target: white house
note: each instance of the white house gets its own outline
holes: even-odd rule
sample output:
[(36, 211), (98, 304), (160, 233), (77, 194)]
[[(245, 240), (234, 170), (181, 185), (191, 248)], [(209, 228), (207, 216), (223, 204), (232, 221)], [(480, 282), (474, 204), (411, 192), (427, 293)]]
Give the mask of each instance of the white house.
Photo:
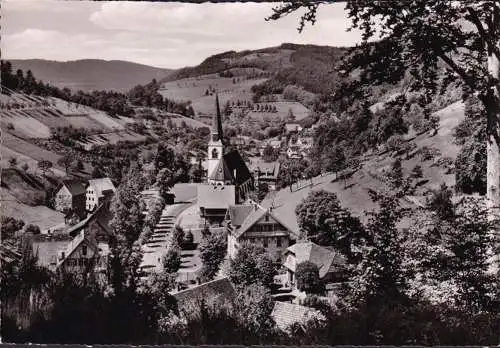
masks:
[(89, 180), (86, 189), (86, 211), (92, 211), (103, 202), (104, 199), (113, 195), (116, 190), (115, 186), (113, 184), (109, 178), (101, 178), (97, 179), (93, 179)]
[(298, 237), (292, 230), (285, 221), (282, 221), (273, 214), (272, 209), (266, 209), (256, 203), (251, 202), (247, 204), (229, 206), (226, 217), (226, 226), (228, 234), (228, 254), (231, 258), (235, 257), (242, 243), (247, 242), (263, 246), (269, 254), (277, 259), (281, 258), (284, 252), (290, 245), (294, 244)]

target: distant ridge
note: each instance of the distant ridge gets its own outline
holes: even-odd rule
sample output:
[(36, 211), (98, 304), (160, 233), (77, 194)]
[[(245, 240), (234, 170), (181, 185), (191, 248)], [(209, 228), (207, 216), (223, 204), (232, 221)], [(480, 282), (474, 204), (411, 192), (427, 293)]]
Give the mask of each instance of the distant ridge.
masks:
[(21, 69), (25, 72), (30, 69), (34, 74), (36, 78), (62, 88), (67, 87), (73, 90), (82, 90), (86, 91), (95, 90), (114, 90), (123, 92), (128, 90), (138, 84), (144, 84), (149, 82), (154, 78), (159, 80), (170, 74), (173, 70), (169, 69), (159, 68), (132, 62), (117, 60), (110, 61), (97, 59), (87, 59), (64, 62), (40, 59), (12, 59), (11, 62), (14, 70)]

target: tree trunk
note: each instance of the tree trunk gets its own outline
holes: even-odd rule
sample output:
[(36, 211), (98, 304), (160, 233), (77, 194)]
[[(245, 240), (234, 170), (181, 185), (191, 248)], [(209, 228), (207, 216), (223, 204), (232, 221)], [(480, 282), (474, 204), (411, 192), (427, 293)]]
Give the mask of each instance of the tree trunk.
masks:
[[(488, 136), (487, 145), (487, 206), (489, 210), (489, 217), (491, 221), (496, 217), (500, 217), (500, 129), (500, 88), (498, 83), (500, 76), (500, 63), (497, 57), (492, 52), (488, 58), (488, 69), (493, 79), (496, 79), (496, 83), (488, 93), (490, 102), (487, 108), (487, 132)], [(500, 47), (500, 43), (498, 43), (497, 47)]]
[[(487, 197), (488, 220), (492, 222), (500, 218), (500, 85), (499, 81), (500, 75), (500, 62), (493, 52), (490, 52), (488, 58), (488, 70), (491, 77), (495, 82), (487, 92), (487, 101), (486, 105), (487, 115)], [(497, 226), (491, 230), (493, 240), (492, 253), (492, 257), (490, 260), (490, 271), (494, 274), (498, 274), (500, 267), (500, 232)], [(496, 46), (500, 48), (500, 41)]]

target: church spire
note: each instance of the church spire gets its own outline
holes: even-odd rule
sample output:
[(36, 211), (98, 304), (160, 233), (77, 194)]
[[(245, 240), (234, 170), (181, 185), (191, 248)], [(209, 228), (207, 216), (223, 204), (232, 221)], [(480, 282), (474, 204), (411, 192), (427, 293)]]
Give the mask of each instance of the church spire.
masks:
[(216, 105), (216, 113), (213, 120), (212, 129), (212, 134), (217, 134), (219, 140), (223, 141), (223, 135), (222, 124), (220, 107), (219, 102), (218, 94), (216, 92), (216, 101), (215, 99)]

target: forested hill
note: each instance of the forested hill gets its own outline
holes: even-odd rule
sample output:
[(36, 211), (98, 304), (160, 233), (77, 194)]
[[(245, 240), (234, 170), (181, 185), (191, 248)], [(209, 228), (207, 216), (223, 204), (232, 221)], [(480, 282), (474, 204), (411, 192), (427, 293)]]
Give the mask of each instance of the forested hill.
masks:
[(172, 70), (149, 66), (131, 62), (114, 60), (110, 61), (94, 59), (88, 59), (64, 62), (44, 60), (42, 59), (29, 59), (25, 60), (11, 60), (14, 72), (18, 69), (25, 71), (31, 70), (37, 78), (50, 83), (61, 88), (67, 87), (74, 91), (79, 90), (87, 91), (96, 90), (111, 90), (123, 92), (128, 90), (138, 84), (144, 84), (149, 82), (153, 79), (159, 79), (164, 77), (169, 74)]
[(200, 64), (194, 67), (188, 67), (175, 71), (160, 81), (165, 82), (211, 74), (217, 74), (228, 77), (252, 74), (270, 77), (269, 83), (282, 88), (290, 84), (300, 85), (310, 92), (319, 93), (330, 93), (337, 84), (339, 79), (334, 69), (346, 48), (285, 43), (280, 46), (255, 50), (248, 50), (239, 52), (231, 51), (221, 53), (207, 58)]

